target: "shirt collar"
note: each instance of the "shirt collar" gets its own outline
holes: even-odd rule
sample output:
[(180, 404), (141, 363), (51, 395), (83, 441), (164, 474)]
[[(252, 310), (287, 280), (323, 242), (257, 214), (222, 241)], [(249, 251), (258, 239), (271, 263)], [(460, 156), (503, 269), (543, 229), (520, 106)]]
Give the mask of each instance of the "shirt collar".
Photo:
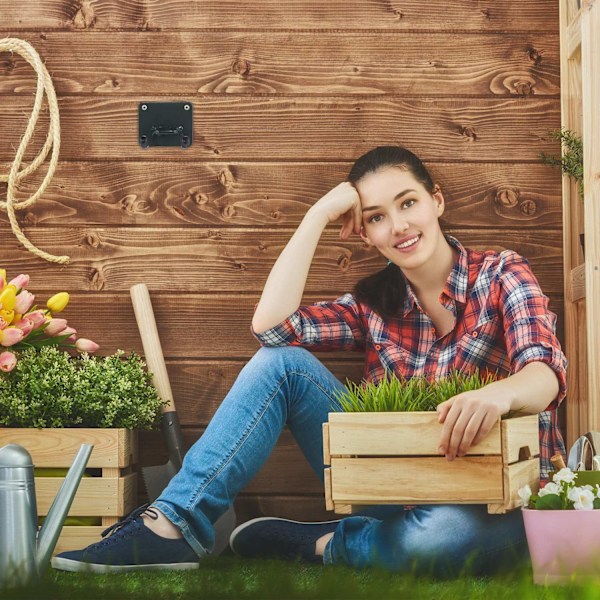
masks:
[[(463, 305), (466, 304), (468, 280), (468, 257), (466, 248), (454, 237), (448, 234), (443, 234), (449, 244), (458, 251), (458, 256), (448, 277), (442, 294), (455, 301)], [(405, 279), (407, 294), (406, 294), (403, 317), (414, 308), (415, 303), (418, 304), (418, 301), (409, 282)]]

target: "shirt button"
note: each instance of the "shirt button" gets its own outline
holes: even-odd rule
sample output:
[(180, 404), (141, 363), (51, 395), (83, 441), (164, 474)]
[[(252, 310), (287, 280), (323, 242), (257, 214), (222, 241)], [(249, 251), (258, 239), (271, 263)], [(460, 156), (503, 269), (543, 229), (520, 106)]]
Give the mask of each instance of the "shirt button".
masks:
[(382, 347), (378, 344), (377, 345), (376, 343), (375, 348), (378, 352), (381, 348)]
[(478, 333), (477, 331), (473, 331), (472, 334), (472, 336), (476, 338), (478, 337)]

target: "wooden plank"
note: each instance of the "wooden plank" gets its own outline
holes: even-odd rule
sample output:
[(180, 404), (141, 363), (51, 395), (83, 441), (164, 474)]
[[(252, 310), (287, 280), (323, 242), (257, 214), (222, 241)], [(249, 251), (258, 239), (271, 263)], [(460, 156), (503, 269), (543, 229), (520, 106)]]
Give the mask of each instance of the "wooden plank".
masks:
[(505, 465), (503, 469), (504, 502), (496, 504), (488, 504), (488, 514), (503, 514), (508, 511), (513, 510), (524, 504), (518, 494), (518, 490), (526, 484), (530, 486), (534, 494), (539, 490), (539, 460), (535, 458), (510, 465)]
[[(438, 450), (442, 429), (437, 412), (414, 412), (408, 413), (385, 412), (381, 413), (329, 413), (329, 437), (331, 460), (340, 455), (373, 456), (439, 456)], [(486, 438), (468, 450), (467, 455), (501, 455), (500, 432), (500, 424), (499, 419)]]
[[(581, 23), (581, 37), (583, 133), (584, 191), (584, 202), (586, 257), (585, 266), (587, 327), (587, 361), (594, 367), (600, 363), (600, 234), (597, 227), (600, 222), (600, 121), (598, 110), (600, 102), (600, 8), (593, 2), (584, 0), (582, 8)], [(598, 430), (600, 426), (600, 409), (597, 404), (600, 397), (600, 375), (595, 367), (588, 370), (587, 389), (587, 416), (586, 427), (590, 430)]]
[(330, 465), (331, 458), (330, 447), (330, 427), (329, 423), (323, 423), (322, 427), (323, 435), (323, 443), (324, 465)]
[[(137, 112), (140, 99), (138, 95), (84, 97), (62, 96), (58, 101), (61, 117), (61, 160), (116, 160), (125, 156), (132, 160), (208, 161), (217, 160), (299, 160), (308, 161), (351, 160), (375, 146), (402, 143), (426, 161), (446, 161), (450, 155), (457, 161), (490, 162), (537, 162), (539, 152), (552, 152), (557, 145), (545, 134), (560, 124), (559, 100), (530, 97), (493, 99), (481, 98), (409, 98), (399, 95), (381, 97), (289, 96), (282, 97), (242, 95), (219, 97), (199, 93), (195, 98), (194, 127), (196, 133), (193, 145), (186, 150), (174, 152), (170, 147), (153, 147), (148, 151), (139, 146)], [(17, 144), (30, 116), (30, 97), (9, 95), (2, 99), (3, 117), (0, 121), (0, 161), (12, 160), (15, 154), (11, 144)], [(41, 114), (25, 157), (25, 162), (34, 158), (46, 139), (49, 115)], [(144, 100), (165, 102), (180, 100), (179, 96), (147, 94)], [(81, 131), (91, 131), (94, 135), (82, 136)]]
[(585, 264), (582, 264), (577, 267), (573, 268), (570, 273), (570, 278), (568, 281), (568, 286), (566, 292), (567, 298), (573, 303), (585, 298), (586, 294), (585, 285)]
[[(68, 267), (42, 261), (24, 248), (6, 227), (0, 227), (0, 256), (4, 256), (3, 266), (9, 274), (25, 272), (31, 276), (30, 288), (39, 294), (48, 286), (53, 294), (59, 288), (74, 291), (128, 292), (135, 283), (147, 283), (152, 295), (159, 291), (178, 292), (256, 292), (258, 300), (272, 266), (294, 233), (292, 229), (218, 228), (103, 228), (25, 228), (26, 235), (35, 245), (55, 254), (66, 254), (72, 257)], [(445, 228), (446, 232), (456, 237), (466, 247), (481, 251), (512, 249), (527, 258), (543, 289), (551, 294), (562, 295), (563, 283), (562, 250), (562, 233), (554, 230), (473, 230)], [(309, 292), (320, 292), (326, 299), (328, 290), (350, 291), (358, 280), (384, 267), (385, 260), (375, 247), (368, 247), (357, 235), (341, 242), (338, 230), (330, 228), (324, 231), (315, 252), (305, 290)]]
[[(30, 227), (59, 226), (127, 225), (150, 226), (181, 225), (277, 227), (297, 227), (311, 205), (346, 178), (351, 166), (351, 162), (321, 163), (233, 163), (129, 162), (120, 160), (108, 162), (59, 162), (54, 178), (44, 194), (34, 205), (19, 214), (20, 223)], [(428, 163), (432, 177), (442, 188), (446, 202), (443, 221), (446, 226), (461, 228), (467, 224), (479, 228), (519, 227), (524, 230), (539, 228), (562, 229), (562, 217), (559, 169), (540, 164), (452, 163)], [(19, 197), (28, 198), (36, 192), (45, 174), (45, 168), (21, 181)], [(4, 161), (0, 166), (0, 173), (8, 173), (11, 165)], [(8, 225), (8, 215), (0, 210), (0, 223)], [(0, 198), (6, 198), (6, 184), (0, 183)], [(560, 150), (557, 144), (553, 152), (557, 155)], [(338, 224), (329, 227), (339, 231)]]
[(332, 498), (332, 492), (331, 469), (327, 467), (324, 471), (324, 484), (325, 494), (326, 510), (334, 510), (334, 504)]
[[(136, 507), (132, 499), (137, 486), (137, 474), (132, 473), (123, 477), (94, 477), (82, 478), (69, 512), (69, 516), (109, 516), (116, 517), (124, 515)], [(47, 514), (64, 479), (60, 477), (35, 477), (37, 507), (38, 515), (43, 516)]]
[(566, 50), (568, 59), (572, 59), (575, 54), (581, 49), (581, 10), (579, 10), (575, 17), (567, 27), (566, 42), (567, 46)]
[(62, 552), (82, 549), (93, 543), (100, 541), (102, 531), (106, 528), (103, 526), (65, 526), (62, 530), (56, 546), (52, 554), (54, 556)]
[[(539, 456), (540, 451), (539, 444), (539, 418), (537, 414), (506, 419), (501, 420), (501, 434), (502, 452), (505, 464), (511, 464), (528, 457), (534, 457)], [(520, 455), (523, 449), (525, 456)]]
[[(394, 32), (298, 32), (291, 37), (289, 33), (207, 31), (200, 35), (193, 31), (161, 32), (124, 32), (118, 31), (78, 36), (75, 48), (73, 33), (47, 33), (42, 40), (35, 31), (21, 36), (35, 47), (52, 76), (58, 94), (155, 94), (159, 92), (192, 96), (198, 94), (370, 94), (511, 96), (558, 96), (560, 92), (558, 37), (544, 32), (521, 34), (469, 34), (457, 46), (455, 34), (412, 32), (399, 36)], [(35, 94), (36, 81), (26, 60), (16, 55), (0, 66), (0, 94)], [(179, 57), (166, 67), (165, 57)], [(95, 58), (90, 70), (90, 56)], [(323, 56), (328, 56), (324, 69)]]
[(25, 30), (99, 31), (116, 29), (121, 30), (150, 31), (213, 29), (224, 31), (238, 29), (286, 30), (319, 29), (380, 29), (403, 32), (409, 30), (478, 32), (483, 31), (543, 31), (556, 32), (558, 4), (547, 0), (507, 0), (484, 6), (474, 6), (461, 0), (433, 0), (425, 4), (417, 0), (404, 0), (400, 6), (393, 3), (353, 2), (334, 0), (324, 3), (317, 0), (288, 0), (284, 5), (277, 0), (264, 0), (259, 3), (249, 0), (239, 0), (232, 4), (216, 0), (205, 0), (201, 3), (190, 0), (171, 0), (157, 4), (132, 0), (97, 0), (81, 3), (51, 0), (41, 0), (28, 4), (26, 12), (11, 0), (0, 0), (0, 31), (8, 31), (10, 35)]
[(363, 504), (475, 503), (501, 502), (503, 497), (502, 470), (502, 456), (471, 457), (467, 456), (450, 462), (443, 457), (399, 458), (332, 458), (332, 498), (334, 503)]
[(26, 448), (32, 457), (33, 462), (36, 467), (70, 467), (81, 444), (88, 443), (94, 446), (86, 468), (119, 467), (126, 467), (136, 460), (135, 452), (137, 432), (128, 430), (110, 429), (85, 429), (81, 428), (63, 429), (43, 429), (7, 428), (1, 427), (0, 432), (0, 446), (10, 443), (16, 443)]

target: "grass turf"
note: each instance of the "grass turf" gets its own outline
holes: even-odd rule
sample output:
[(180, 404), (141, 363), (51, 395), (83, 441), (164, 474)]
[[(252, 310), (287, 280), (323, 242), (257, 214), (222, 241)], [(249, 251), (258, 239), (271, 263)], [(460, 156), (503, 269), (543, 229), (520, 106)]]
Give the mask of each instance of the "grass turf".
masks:
[(100, 575), (61, 572), (50, 569), (41, 582), (28, 588), (0, 590), (0, 598), (4, 600), (73, 599), (80, 600), (133, 598), (159, 600), (176, 599), (277, 599), (362, 599), (377, 600), (389, 598), (399, 598), (431, 600), (477, 599), (536, 600), (570, 599), (585, 600), (600, 599), (600, 583), (596, 582), (547, 587), (533, 585), (530, 570), (520, 570), (508, 575), (489, 577), (464, 577), (452, 580), (440, 580), (386, 572), (374, 569), (357, 570), (342, 566), (324, 566), (276, 561), (240, 559), (228, 556), (205, 559), (198, 571), (189, 572), (160, 571), (110, 575)]

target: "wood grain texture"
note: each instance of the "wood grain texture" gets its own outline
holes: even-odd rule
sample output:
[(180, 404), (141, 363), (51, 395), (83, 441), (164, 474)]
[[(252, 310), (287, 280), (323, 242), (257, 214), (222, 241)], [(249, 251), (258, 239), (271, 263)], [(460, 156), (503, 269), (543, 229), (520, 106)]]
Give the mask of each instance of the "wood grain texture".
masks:
[[(458, 45), (455, 34), (378, 32), (360, 33), (336, 32), (252, 33), (182, 31), (173, 33), (137, 32), (115, 32), (76, 36), (71, 33), (47, 33), (42, 40), (36, 32), (21, 36), (34, 45), (50, 72), (58, 94), (152, 94), (158, 83), (171, 94), (301, 94), (401, 94), (405, 96), (432, 95), (535, 96), (560, 95), (558, 36), (542, 32), (531, 34), (473, 34), (463, 37)], [(35, 93), (36, 81), (31, 68), (23, 58), (0, 56), (0, 94)]]
[[(297, 227), (309, 208), (331, 189), (347, 178), (352, 163), (249, 163), (227, 162), (202, 163), (176, 162), (133, 162), (124, 160), (107, 162), (60, 162), (51, 184), (35, 206), (19, 213), (19, 220), (25, 226), (101, 225), (190, 226), (230, 227), (235, 226), (270, 227)], [(561, 229), (561, 171), (540, 164), (450, 163), (429, 163), (428, 168), (443, 190), (447, 205), (441, 222), (447, 227), (505, 227)], [(19, 198), (24, 199), (34, 194), (46, 173), (44, 168), (21, 181)], [(9, 173), (10, 165), (4, 161), (0, 166), (0, 173)], [(0, 224), (9, 224), (7, 214), (0, 210)], [(0, 198), (6, 198), (6, 183), (0, 183)], [(331, 225), (332, 229), (339, 230), (339, 225)], [(552, 152), (559, 153), (558, 145)]]
[(0, 0), (0, 29), (12, 32), (30, 29), (76, 31), (90, 31), (120, 29), (147, 31), (211, 29), (259, 29), (267, 31), (273, 29), (385, 29), (395, 31), (417, 30), (478, 32), (483, 31), (547, 31), (558, 32), (558, 8), (555, 1), (547, 0), (505, 0), (493, 3), (473, 3), (460, 0), (433, 0), (424, 5), (420, 0), (389, 1), (367, 0), (359, 2), (336, 0), (324, 3), (319, 0), (290, 0), (282, 3), (278, 0), (267, 0), (257, 3), (252, 0), (205, 0), (201, 3), (191, 0), (85, 0), (81, 2), (66, 0), (39, 0), (29, 5), (25, 11), (11, 0)]
[[(66, 266), (49, 264), (41, 261), (22, 247), (11, 233), (9, 227), (0, 227), (0, 256), (4, 256), (3, 265), (9, 273), (26, 272), (32, 277), (34, 291), (41, 292), (48, 286), (54, 293), (58, 287), (70, 290), (113, 292), (125, 292), (135, 283), (146, 283), (151, 292), (255, 292), (257, 301), (273, 264), (293, 234), (293, 230), (238, 228), (171, 228), (166, 231), (159, 228), (26, 228), (25, 233), (33, 243), (49, 252), (69, 255), (72, 261)], [(543, 289), (553, 294), (562, 293), (562, 234), (555, 230), (505, 230), (487, 229), (459, 230), (447, 227), (446, 232), (456, 237), (466, 247), (482, 251), (511, 249), (527, 258)], [(306, 292), (350, 291), (356, 281), (384, 267), (385, 259), (375, 248), (369, 247), (356, 235), (342, 242), (336, 229), (329, 228), (322, 235), (314, 256), (306, 286)]]
[[(189, 161), (257, 160), (352, 160), (377, 145), (403, 144), (427, 161), (517, 162), (537, 162), (539, 152), (551, 153), (556, 147), (547, 134), (548, 130), (560, 127), (560, 100), (533, 97), (492, 99), (473, 98), (466, 102), (464, 98), (407, 98), (400, 95), (370, 98), (289, 96), (283, 97), (242, 95), (222, 97), (201, 94), (194, 98), (194, 143), (187, 150), (159, 147), (144, 150), (138, 143), (138, 105), (142, 99), (138, 96), (102, 97), (84, 97), (62, 96), (58, 101), (61, 114), (61, 160), (108, 160), (126, 157), (130, 160), (176, 160)], [(0, 138), (6, 141), (0, 148), (0, 161), (12, 160), (14, 153), (10, 143), (17, 144), (25, 128), (31, 109), (31, 100), (24, 96), (5, 96), (2, 101), (3, 118), (0, 122)], [(46, 115), (39, 119), (36, 132), (25, 155), (25, 160), (33, 159), (45, 141), (48, 122)], [(143, 101), (176, 101), (181, 97), (144, 95)]]

